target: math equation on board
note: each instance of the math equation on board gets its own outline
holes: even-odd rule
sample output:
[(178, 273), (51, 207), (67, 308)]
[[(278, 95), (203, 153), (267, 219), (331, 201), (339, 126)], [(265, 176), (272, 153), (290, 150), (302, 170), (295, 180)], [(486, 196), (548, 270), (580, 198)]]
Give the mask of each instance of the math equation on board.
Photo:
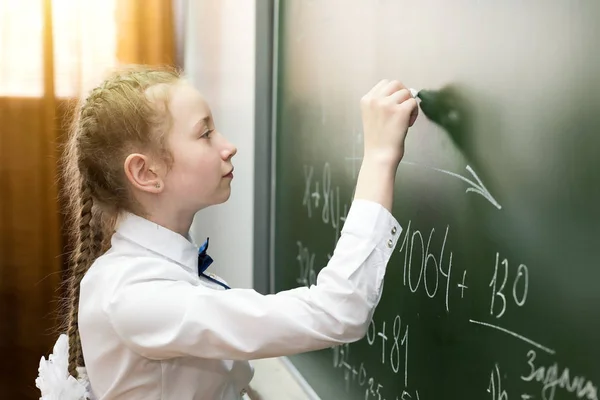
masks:
[[(482, 267), (490, 271), (486, 284), (485, 320), (467, 318), (467, 323), (482, 329), (489, 329), (526, 344), (527, 350), (522, 353), (521, 362), (524, 373), (510, 377), (526, 384), (527, 391), (511, 392), (507, 389), (505, 368), (496, 362), (480, 366), (489, 371), (487, 381), (480, 384), (482, 389), (480, 399), (498, 400), (527, 399), (553, 400), (558, 399), (577, 399), (598, 400), (597, 384), (580, 371), (574, 371), (556, 361), (557, 350), (503, 325), (504, 317), (514, 309), (522, 308), (527, 304), (530, 285), (529, 267), (519, 260), (506, 258), (500, 251), (490, 255), (490, 265)], [(424, 400), (410, 368), (416, 360), (425, 355), (413, 352), (420, 337), (419, 327), (406, 321), (402, 314), (411, 311), (400, 310), (387, 320), (371, 319), (365, 340), (371, 351), (377, 355), (379, 372), (384, 367), (396, 375), (403, 388), (399, 392), (394, 384), (394, 392), (378, 379), (378, 371), (370, 371), (364, 360), (354, 358), (349, 344), (332, 347), (332, 368), (341, 370), (346, 391), (364, 394), (364, 399), (391, 400)], [(442, 230), (417, 226), (412, 220), (399, 221), (403, 229), (396, 248), (401, 264), (401, 286), (407, 293), (424, 295), (431, 301), (440, 301), (447, 314), (461, 306), (461, 300), (469, 296), (471, 288), (468, 269), (460, 268), (448, 243), (453, 231), (449, 225)], [(307, 218), (316, 220), (331, 231), (333, 249), (349, 210), (351, 199), (340, 198), (340, 187), (335, 185), (329, 163), (317, 167), (310, 165), (303, 165), (304, 187), (302, 206)], [(325, 261), (331, 258), (332, 253), (317, 255), (303, 240), (297, 240), (297, 262), (296, 283), (309, 287), (317, 282), (316, 260)]]

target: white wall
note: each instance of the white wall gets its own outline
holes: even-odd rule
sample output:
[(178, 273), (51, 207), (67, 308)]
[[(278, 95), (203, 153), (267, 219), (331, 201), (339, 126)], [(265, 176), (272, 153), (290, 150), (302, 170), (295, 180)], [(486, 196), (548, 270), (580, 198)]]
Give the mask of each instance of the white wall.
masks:
[(235, 168), (231, 197), (225, 204), (209, 208), (198, 213), (192, 226), (191, 234), (200, 245), (208, 235), (210, 239), (209, 254), (216, 260), (209, 270), (225, 279), (231, 286), (251, 288), (253, 283), (253, 246), (254, 156), (255, 59), (256, 55), (255, 36), (255, 26), (256, 0), (189, 0), (187, 8), (184, 67), (189, 79), (203, 94), (211, 107), (217, 128), (238, 148), (238, 154), (232, 159)]

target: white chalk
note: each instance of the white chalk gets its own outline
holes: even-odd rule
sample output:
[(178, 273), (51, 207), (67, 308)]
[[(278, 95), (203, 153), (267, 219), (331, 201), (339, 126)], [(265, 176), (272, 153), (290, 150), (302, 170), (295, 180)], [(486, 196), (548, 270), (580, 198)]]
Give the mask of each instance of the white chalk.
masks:
[(409, 90), (413, 98), (416, 98), (418, 95), (419, 91), (415, 89), (411, 88)]

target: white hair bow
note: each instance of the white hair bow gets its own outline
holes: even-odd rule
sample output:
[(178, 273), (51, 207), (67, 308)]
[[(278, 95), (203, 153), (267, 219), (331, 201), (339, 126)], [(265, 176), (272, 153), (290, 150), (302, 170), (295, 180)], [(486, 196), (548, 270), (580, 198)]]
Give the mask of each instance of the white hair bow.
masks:
[(68, 336), (65, 334), (61, 334), (54, 346), (52, 355), (51, 353), (47, 360), (42, 356), (40, 362), (38, 370), (39, 374), (35, 381), (36, 385), (41, 390), (41, 395), (40, 400), (92, 400), (89, 382), (85, 368), (78, 368), (78, 377), (76, 378), (69, 374), (68, 369), (68, 349), (69, 351)]

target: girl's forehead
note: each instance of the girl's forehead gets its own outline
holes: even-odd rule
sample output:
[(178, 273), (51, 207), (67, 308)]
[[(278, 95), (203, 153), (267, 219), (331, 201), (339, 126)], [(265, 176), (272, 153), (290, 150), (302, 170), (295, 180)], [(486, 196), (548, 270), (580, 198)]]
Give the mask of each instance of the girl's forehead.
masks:
[(199, 91), (188, 83), (179, 83), (173, 87), (171, 94), (170, 106), (170, 110), (174, 118), (178, 119), (183, 118), (197, 118), (199, 115), (206, 116), (210, 115), (210, 109), (206, 101)]

